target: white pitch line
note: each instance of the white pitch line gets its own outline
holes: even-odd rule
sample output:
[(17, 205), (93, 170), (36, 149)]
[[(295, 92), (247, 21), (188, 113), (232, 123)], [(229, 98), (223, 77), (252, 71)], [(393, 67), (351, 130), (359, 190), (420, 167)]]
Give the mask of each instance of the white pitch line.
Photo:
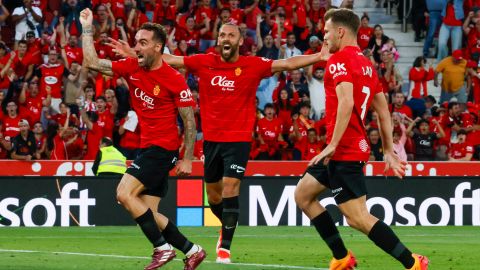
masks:
[[(74, 252), (64, 252), (48, 251), (26, 250), (20, 250), (0, 249), (0, 252), (11, 253), (41, 253), (61, 255), (85, 256), (92, 257), (103, 257), (125, 259), (150, 259), (150, 257), (138, 256), (115, 255), (111, 254), (82, 253)], [(317, 268), (300, 266), (284, 265), (269, 264), (247, 263), (231, 263), (231, 265), (238, 266), (258, 267), (280, 269), (290, 269), (313, 270), (329, 270), (326, 268)], [(205, 260), (204, 263), (214, 264), (217, 262)], [(177, 261), (181, 261), (181, 259), (174, 259)]]

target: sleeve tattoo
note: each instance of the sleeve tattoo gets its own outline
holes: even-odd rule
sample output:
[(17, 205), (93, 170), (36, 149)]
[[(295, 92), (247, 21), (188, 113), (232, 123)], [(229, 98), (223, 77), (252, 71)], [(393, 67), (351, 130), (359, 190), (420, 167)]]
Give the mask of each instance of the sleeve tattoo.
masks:
[(192, 107), (179, 107), (178, 110), (184, 124), (184, 139), (185, 151), (184, 158), (187, 159), (192, 160), (193, 158), (193, 153), (196, 136), (196, 125), (194, 116), (194, 112)]
[(99, 59), (94, 46), (93, 37), (93, 32), (91, 28), (85, 27), (84, 26), (82, 38), (82, 42), (84, 58), (87, 67), (93, 70), (95, 70), (109, 76), (113, 76), (112, 67), (112, 61), (105, 59)]

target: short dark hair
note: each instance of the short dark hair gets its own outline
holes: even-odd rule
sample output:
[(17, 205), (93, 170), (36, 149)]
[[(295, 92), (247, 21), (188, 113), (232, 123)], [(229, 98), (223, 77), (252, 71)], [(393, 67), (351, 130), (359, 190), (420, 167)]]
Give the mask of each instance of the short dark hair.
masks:
[(414, 60), (413, 67), (421, 67), (421, 64), (424, 63), (425, 63), (425, 58), (423, 56), (419, 56)]
[(162, 43), (161, 53), (163, 53), (166, 44), (167, 36), (165, 29), (163, 26), (157, 23), (145, 22), (147, 23), (142, 24), (142, 25), (139, 30), (145, 30), (153, 32), (153, 37), (152, 39), (158, 42)]
[(349, 9), (341, 8), (339, 9), (331, 9), (327, 11), (324, 17), (325, 21), (331, 20), (333, 24), (339, 24), (344, 26), (351, 30), (353, 34), (357, 35), (360, 24), (360, 20), (358, 16), (351, 10)]
[(98, 100), (103, 100), (106, 104), (107, 101), (105, 97), (106, 96), (99, 96), (95, 99)]
[(101, 140), (101, 144), (104, 144), (106, 146), (112, 146), (113, 144), (113, 142), (111, 138), (107, 137), (103, 137)]
[(448, 110), (452, 109), (454, 106), (459, 105), (459, 103), (457, 102), (451, 101), (453, 102), (449, 102), (448, 105)]
[(240, 27), (233, 21), (231, 20), (227, 22), (223, 24), (222, 24), (220, 28), (226, 25), (235, 27), (241, 35)]
[(21, 44), (23, 44), (28, 46), (28, 44), (26, 40), (24, 39), (23, 39), (18, 42), (19, 46)]
[(266, 103), (264, 106), (264, 111), (268, 108), (275, 109), (273, 104), (271, 103)]

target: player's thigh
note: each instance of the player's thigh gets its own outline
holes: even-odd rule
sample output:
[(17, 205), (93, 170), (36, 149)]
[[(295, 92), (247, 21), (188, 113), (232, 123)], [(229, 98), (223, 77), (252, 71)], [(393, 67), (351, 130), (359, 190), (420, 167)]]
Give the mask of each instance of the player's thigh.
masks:
[(127, 170), (126, 173), (130, 174), (137, 178), (145, 187), (142, 194), (150, 195), (160, 197), (164, 197), (168, 190), (168, 179), (169, 171), (173, 168), (178, 157), (178, 152), (174, 151), (169, 151), (160, 147), (153, 146), (143, 150)]
[(297, 204), (306, 201), (316, 200), (319, 194), (320, 194), (328, 188), (316, 179), (317, 178), (310, 174), (311, 173), (306, 172), (297, 184), (295, 191), (295, 199)]
[(117, 187), (117, 197), (119, 201), (123, 200), (125, 196), (138, 196), (145, 188), (145, 187), (142, 182), (141, 182), (134, 176), (128, 173), (125, 173), (122, 177)]
[(224, 186), (225, 184), (225, 178), (232, 178), (242, 180), (244, 176), (250, 152), (251, 144), (250, 142), (228, 142), (226, 143), (222, 143), (221, 148), (221, 153), (223, 161), (223, 172)]
[(217, 142), (204, 141), (204, 178), (207, 185), (208, 190), (208, 184), (221, 182), (223, 174), (223, 160), (221, 154), (221, 144)]
[(364, 174), (363, 172), (364, 162), (350, 161), (339, 161), (331, 160), (328, 164), (328, 171), (330, 187), (333, 196), (338, 206), (339, 205), (348, 201), (359, 198), (366, 195), (367, 193)]

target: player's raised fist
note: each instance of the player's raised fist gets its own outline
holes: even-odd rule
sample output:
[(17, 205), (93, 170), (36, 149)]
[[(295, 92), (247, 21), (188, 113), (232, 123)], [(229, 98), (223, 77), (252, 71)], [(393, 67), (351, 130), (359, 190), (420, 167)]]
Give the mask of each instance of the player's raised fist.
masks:
[(80, 16), (80, 22), (82, 25), (83, 26), (87, 26), (92, 25), (93, 20), (93, 16), (92, 12), (89, 8), (85, 8), (85, 9), (81, 11)]

